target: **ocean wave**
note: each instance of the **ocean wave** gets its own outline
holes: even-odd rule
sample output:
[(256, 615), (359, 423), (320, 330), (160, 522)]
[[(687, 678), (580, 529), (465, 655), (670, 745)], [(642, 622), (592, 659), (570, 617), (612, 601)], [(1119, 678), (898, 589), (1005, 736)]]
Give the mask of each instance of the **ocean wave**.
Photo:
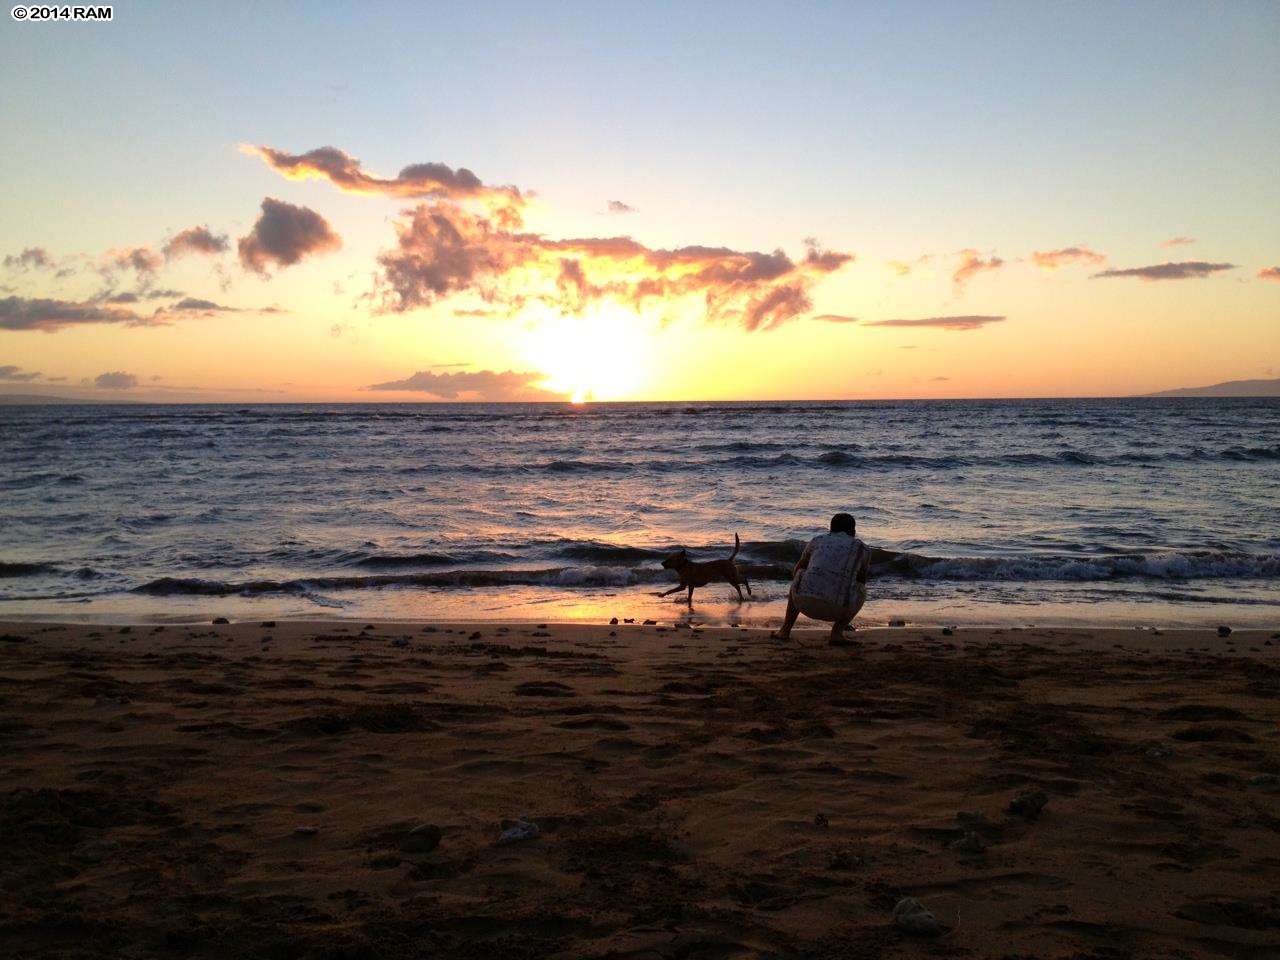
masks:
[(53, 564), (41, 562), (0, 562), (0, 578), (14, 578), (59, 572), (59, 568)]
[[(914, 554), (880, 551), (881, 562), (872, 564), (872, 580), (920, 580), (994, 582), (1062, 581), (1095, 582), (1134, 579), (1173, 581), (1208, 579), (1280, 579), (1280, 556), (1200, 552), (1179, 554), (1129, 555), (1093, 558), (1059, 557), (985, 557), (937, 558)], [(204, 578), (161, 577), (133, 588), (132, 592), (156, 596), (215, 596), (278, 594), (308, 596), (334, 591), (395, 588), (454, 589), (512, 586), (577, 587), (620, 587), (672, 583), (675, 577), (657, 565), (631, 566), (588, 564), (534, 569), (470, 568), (439, 571), (364, 575), (321, 575), (282, 580), (227, 581)], [(738, 565), (746, 579), (764, 582), (786, 582), (791, 576), (792, 564), (744, 561)]]

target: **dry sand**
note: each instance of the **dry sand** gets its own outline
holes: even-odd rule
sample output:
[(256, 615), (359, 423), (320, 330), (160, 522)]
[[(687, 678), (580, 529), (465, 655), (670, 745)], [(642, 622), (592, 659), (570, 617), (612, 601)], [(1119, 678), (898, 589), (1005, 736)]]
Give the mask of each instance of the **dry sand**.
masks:
[[(0, 624), (0, 955), (16, 957), (526, 958), (951, 957), (1280, 957), (1280, 641), (1269, 634), (1114, 630), (875, 630), (850, 649), (826, 648), (815, 631), (786, 646), (755, 630), (593, 625), (282, 623), (276, 625), (87, 627)], [(939, 939), (912, 937), (893, 928), (892, 908), (904, 896), (918, 897), (949, 930)], [(538, 838), (500, 845), (501, 822), (525, 814), (541, 828)], [(1011, 800), (1038, 790), (1048, 802), (1037, 818), (1009, 811)]]

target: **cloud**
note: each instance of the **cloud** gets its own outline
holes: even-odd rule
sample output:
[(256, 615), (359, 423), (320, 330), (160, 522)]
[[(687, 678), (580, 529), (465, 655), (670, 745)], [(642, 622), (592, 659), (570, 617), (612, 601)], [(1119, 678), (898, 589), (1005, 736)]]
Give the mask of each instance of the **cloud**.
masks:
[(6, 255), (3, 260), (3, 264), (6, 268), (26, 270), (33, 269), (53, 269), (56, 263), (46, 249), (38, 247), (29, 247), (14, 255)]
[(1030, 257), (1036, 266), (1046, 270), (1054, 270), (1062, 266), (1073, 263), (1087, 263), (1096, 265), (1104, 263), (1107, 259), (1105, 255), (1092, 250), (1087, 247), (1074, 246), (1050, 251), (1033, 251)]
[(1007, 317), (1000, 315), (965, 315), (963, 316), (947, 316), (912, 319), (892, 319), (868, 323), (869, 326), (913, 328), (935, 328), (953, 331), (966, 331), (978, 329), (986, 325), (1005, 321)]
[(136, 247), (110, 250), (106, 255), (107, 260), (106, 269), (131, 269), (142, 275), (151, 275), (163, 266), (164, 260), (160, 254), (145, 245)]
[(100, 373), (94, 380), (94, 384), (101, 389), (121, 390), (135, 388), (138, 384), (138, 379), (136, 375), (120, 371)]
[(9, 382), (29, 382), (41, 378), (41, 373), (37, 372), (23, 372), (19, 366), (8, 364), (4, 365), (0, 365), (0, 381)]
[(948, 381), (952, 378), (945, 376), (936, 376), (931, 378), (931, 382), (941, 382)]
[(636, 208), (624, 202), (616, 200), (609, 200), (607, 204), (607, 211), (612, 214), (627, 214), (637, 212)]
[(840, 315), (836, 314), (822, 314), (812, 317), (813, 320), (833, 323), (850, 324), (858, 322), (858, 318), (853, 316)]
[(1228, 263), (1213, 263), (1201, 261), (1187, 261), (1183, 262), (1169, 262), (1155, 265), (1123, 269), (1112, 269), (1093, 274), (1093, 278), (1115, 278), (1134, 277), (1147, 281), (1194, 279), (1206, 277), (1221, 271), (1235, 269), (1235, 265)]
[(1180, 236), (1176, 236), (1160, 243), (1160, 247), (1169, 248), (1180, 246), (1193, 244), (1196, 242), (1195, 238)]
[(959, 252), (961, 260), (951, 276), (957, 292), (961, 292), (970, 280), (979, 273), (996, 270), (1004, 265), (1004, 260), (994, 255), (984, 261), (978, 251), (971, 249), (967, 249)]
[(825, 251), (811, 243), (802, 259), (794, 261), (780, 250), (769, 253), (739, 251), (717, 247), (693, 246), (655, 250), (627, 237), (552, 239), (539, 234), (514, 231), (482, 214), (446, 201), (406, 210), (407, 221), (397, 225), (398, 246), (378, 256), (383, 271), (378, 284), (380, 309), (396, 313), (428, 306), (459, 293), (472, 293), (515, 314), (530, 300), (547, 304), (567, 313), (579, 314), (592, 304), (611, 299), (638, 311), (650, 303), (697, 296), (707, 320), (739, 322), (746, 330), (770, 329), (810, 310), (809, 289), (821, 277), (852, 261), (852, 255)]
[(201, 225), (186, 229), (178, 233), (162, 246), (162, 254), (167, 260), (192, 254), (215, 256), (229, 250), (230, 244), (227, 235), (216, 235), (206, 226)]
[(537, 372), (495, 371), (485, 370), (466, 372), (438, 373), (427, 370), (417, 372), (404, 379), (371, 385), (365, 389), (375, 391), (422, 392), (443, 400), (529, 401), (544, 400), (564, 400), (567, 395), (548, 391), (532, 385), (545, 379), (545, 375)]
[(1280, 282), (1280, 266), (1274, 266), (1260, 269), (1257, 274), (1257, 278), (1265, 281)]
[(136, 291), (129, 291), (101, 296), (101, 300), (109, 304), (131, 304), (138, 303), (144, 300), (167, 299), (184, 296), (182, 291), (170, 289), (154, 288), (144, 288)]
[(909, 275), (912, 270), (912, 265), (908, 262), (897, 260), (886, 261), (886, 266), (898, 276), (900, 277)]
[(296, 264), (306, 256), (337, 250), (341, 245), (341, 240), (322, 216), (308, 208), (294, 205), (268, 197), (263, 200), (261, 206), (262, 212), (250, 233), (238, 241), (239, 259), (245, 268), (265, 276), (269, 265), (282, 268)]
[(437, 162), (418, 163), (404, 167), (394, 179), (381, 178), (365, 172), (359, 160), (332, 146), (321, 147), (302, 154), (293, 154), (265, 146), (242, 145), (243, 152), (260, 157), (271, 168), (290, 180), (327, 180), (344, 192), (365, 196), (423, 199), (427, 198), (482, 201), (492, 208), (517, 211), (526, 200), (515, 186), (487, 186), (470, 170), (462, 167), (454, 169)]
[(119, 323), (136, 326), (149, 324), (153, 322), (132, 311), (118, 307), (104, 307), (95, 303), (85, 303), (43, 298), (32, 299), (12, 296), (0, 300), (0, 330), (24, 331), (33, 330), (52, 332), (68, 326), (107, 323)]

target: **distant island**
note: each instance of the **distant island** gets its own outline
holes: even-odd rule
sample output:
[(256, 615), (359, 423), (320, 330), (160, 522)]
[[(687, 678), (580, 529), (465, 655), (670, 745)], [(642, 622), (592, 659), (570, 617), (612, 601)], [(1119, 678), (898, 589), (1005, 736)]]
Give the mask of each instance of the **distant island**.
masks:
[(38, 394), (0, 394), (0, 404), (7, 405), (28, 405), (51, 404), (80, 403), (94, 402), (85, 400)]
[(1144, 395), (1151, 397), (1280, 397), (1280, 378), (1276, 379), (1257, 379), (1229, 381), (1206, 386), (1180, 388)]

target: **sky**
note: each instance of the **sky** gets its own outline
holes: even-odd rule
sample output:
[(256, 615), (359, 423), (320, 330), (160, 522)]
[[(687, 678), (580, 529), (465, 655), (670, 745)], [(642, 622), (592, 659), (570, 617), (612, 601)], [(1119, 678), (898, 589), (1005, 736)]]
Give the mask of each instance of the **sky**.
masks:
[(0, 393), (163, 401), (674, 400), (1127, 395), (1280, 373), (1280, 2), (1217, 3), (465, 4), (114, 3), (111, 23), (0, 23)]

